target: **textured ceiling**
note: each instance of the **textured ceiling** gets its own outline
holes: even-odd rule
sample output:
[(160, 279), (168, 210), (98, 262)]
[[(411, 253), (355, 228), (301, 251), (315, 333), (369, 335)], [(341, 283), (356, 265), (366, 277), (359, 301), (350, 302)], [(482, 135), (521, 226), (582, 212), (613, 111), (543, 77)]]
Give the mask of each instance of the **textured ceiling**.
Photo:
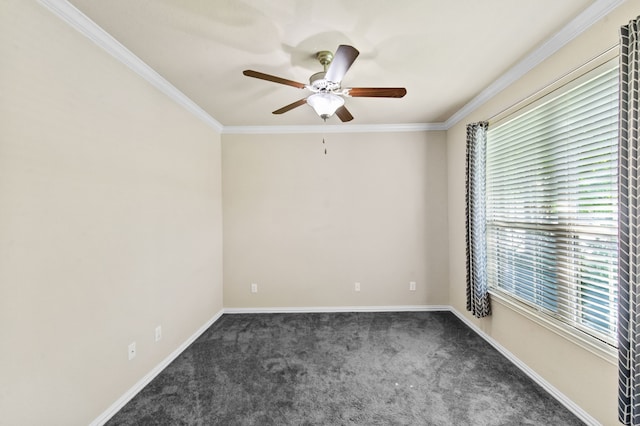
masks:
[[(214, 0), (70, 0), (70, 2), (224, 126), (262, 126), (315, 125), (322, 122), (307, 104), (281, 115), (272, 115), (272, 111), (306, 96), (305, 90), (242, 76), (242, 70), (251, 69), (306, 83), (311, 74), (323, 70), (314, 55), (321, 50), (335, 50), (339, 44), (351, 44), (360, 51), (360, 55), (343, 80), (343, 87), (406, 87), (408, 92), (403, 99), (347, 98), (346, 105), (355, 118), (352, 124), (442, 123), (527, 55), (559, 31), (592, 4), (593, 0), (449, 0)], [(337, 116), (328, 121), (338, 125)]]

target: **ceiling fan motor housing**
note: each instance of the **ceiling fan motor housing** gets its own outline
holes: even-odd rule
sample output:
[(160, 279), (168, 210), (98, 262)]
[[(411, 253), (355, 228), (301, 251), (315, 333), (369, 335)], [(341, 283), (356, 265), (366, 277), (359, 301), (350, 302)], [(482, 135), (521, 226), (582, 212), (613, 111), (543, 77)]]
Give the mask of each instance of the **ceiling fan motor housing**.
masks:
[(311, 90), (315, 92), (329, 92), (340, 89), (340, 83), (335, 83), (325, 79), (326, 72), (324, 70), (323, 72), (319, 72), (312, 75), (309, 80), (310, 82)]
[(310, 89), (314, 92), (331, 92), (340, 88), (340, 84), (325, 79), (326, 73), (329, 66), (333, 60), (334, 54), (330, 51), (321, 51), (316, 53), (316, 58), (324, 68), (324, 71), (313, 74), (310, 78)]

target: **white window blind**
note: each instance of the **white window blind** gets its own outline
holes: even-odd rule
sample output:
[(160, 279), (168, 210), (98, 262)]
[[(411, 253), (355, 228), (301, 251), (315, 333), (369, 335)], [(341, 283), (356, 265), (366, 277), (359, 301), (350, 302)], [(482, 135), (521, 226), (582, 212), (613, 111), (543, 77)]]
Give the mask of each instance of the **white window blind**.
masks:
[(547, 95), (537, 106), (495, 127), (489, 126), (486, 152), (487, 266), (490, 289), (510, 295), (527, 304), (540, 314), (576, 328), (610, 344), (615, 344), (617, 316), (617, 219), (618, 69), (609, 64), (559, 95)]

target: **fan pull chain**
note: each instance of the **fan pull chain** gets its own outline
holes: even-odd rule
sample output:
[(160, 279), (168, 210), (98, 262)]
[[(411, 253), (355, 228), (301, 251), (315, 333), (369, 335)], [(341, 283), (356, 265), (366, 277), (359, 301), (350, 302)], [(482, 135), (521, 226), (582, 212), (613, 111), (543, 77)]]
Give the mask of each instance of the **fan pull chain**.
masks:
[[(325, 133), (323, 130), (322, 141), (324, 152), (324, 154), (327, 155), (327, 149), (325, 139)], [(326, 126), (326, 118), (324, 118), (324, 126)]]

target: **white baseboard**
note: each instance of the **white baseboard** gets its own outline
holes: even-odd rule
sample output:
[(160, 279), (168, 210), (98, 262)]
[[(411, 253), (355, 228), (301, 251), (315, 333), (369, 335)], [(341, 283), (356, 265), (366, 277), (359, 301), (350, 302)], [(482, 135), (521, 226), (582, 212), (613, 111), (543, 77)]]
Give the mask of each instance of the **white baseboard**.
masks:
[(224, 314), (224, 309), (217, 313), (184, 342), (162, 361), (158, 364), (99, 416), (95, 420), (91, 422), (89, 426), (102, 426), (148, 384), (173, 361), (192, 343), (202, 334)]
[(422, 311), (450, 311), (451, 307), (447, 305), (400, 305), (398, 306), (341, 306), (307, 307), (271, 307), (267, 308), (263, 307), (247, 308), (224, 308), (224, 314), (247, 314), (270, 313), (329, 313), (352, 312), (399, 312)]
[(530, 378), (544, 389), (569, 410), (589, 426), (601, 426), (601, 423), (599, 422), (542, 377), (524, 363), (512, 353), (483, 331), (472, 322), (465, 316), (452, 307), (449, 307), (451, 312), (510, 361), (522, 371)]

